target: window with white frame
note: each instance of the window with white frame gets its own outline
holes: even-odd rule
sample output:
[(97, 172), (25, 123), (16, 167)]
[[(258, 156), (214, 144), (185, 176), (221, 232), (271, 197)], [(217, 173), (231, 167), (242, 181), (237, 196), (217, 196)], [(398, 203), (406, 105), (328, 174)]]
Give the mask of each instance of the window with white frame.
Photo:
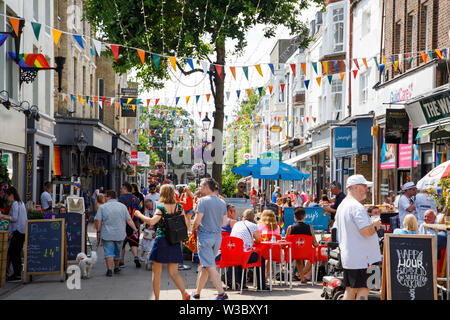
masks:
[(371, 18), (371, 14), (370, 9), (366, 10), (365, 10), (362, 15), (362, 20), (361, 24), (362, 30), (361, 29), (362, 35), (362, 37), (370, 33), (371, 27), (371, 21), (370, 23)]
[(331, 97), (332, 101), (331, 102), (333, 107), (332, 112), (333, 116), (333, 120), (339, 120), (342, 116), (342, 109), (343, 97), (342, 92), (343, 94), (342, 82), (339, 80), (332, 80), (331, 89)]
[(344, 8), (337, 8), (332, 10), (333, 24), (332, 30), (333, 34), (333, 41), (334, 43), (333, 52), (340, 52), (344, 50)]
[(360, 75), (360, 103), (363, 104), (367, 103), (368, 99), (368, 83), (370, 71), (370, 69)]

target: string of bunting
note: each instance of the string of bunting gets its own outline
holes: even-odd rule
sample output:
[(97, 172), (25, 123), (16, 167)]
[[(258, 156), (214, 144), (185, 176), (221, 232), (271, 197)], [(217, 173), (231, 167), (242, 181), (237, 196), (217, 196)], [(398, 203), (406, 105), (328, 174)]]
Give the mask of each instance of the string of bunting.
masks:
[[(389, 57), (379, 55), (369, 58), (366, 57), (353, 59), (350, 68), (347, 68), (345, 60), (322, 61), (322, 71), (328, 78), (333, 74), (329, 72), (330, 63), (342, 79), (346, 72), (353, 72), (354, 78), (361, 69), (361, 61), (368, 69), (368, 61), (374, 60), (378, 69), (382, 72), (391, 66), (396, 72), (399, 66), (401, 60), (410, 65), (416, 57), (421, 57), (423, 62), (427, 63), (428, 59), (438, 58), (439, 60), (448, 59), (449, 48), (441, 48), (443, 49), (426, 50), (422, 51), (398, 54), (394, 54)], [(63, 33), (73, 37), (81, 48), (85, 50), (85, 43), (89, 45), (91, 54), (95, 56), (95, 50), (99, 56), (104, 47), (110, 49), (117, 63), (119, 56), (120, 48), (134, 49), (144, 65), (147, 55), (152, 62), (157, 70), (161, 63), (161, 59), (167, 59), (175, 72), (177, 69), (177, 61), (185, 61), (193, 71), (195, 68), (194, 59), (189, 57), (178, 57), (166, 55), (119, 44), (112, 44), (90, 37), (56, 29), (49, 26), (43, 25), (50, 28), (55, 46), (57, 46)], [(248, 75), (249, 67), (253, 66), (258, 74), (264, 78), (264, 74), (261, 65), (267, 65), (273, 75), (274, 73), (274, 67), (273, 63), (261, 63), (257, 64), (251, 64), (244, 66), (227, 66), (236, 81), (236, 68), (240, 67), (248, 81)], [(222, 78), (225, 65), (214, 63), (210, 63), (203, 60), (196, 60), (199, 66), (200, 64), (206, 74), (209, 70), (212, 64), (220, 78)], [(12, 28), (18, 37), (19, 20), (27, 20), (10, 16), (4, 14), (0, 14), (8, 18)], [(39, 40), (40, 31), (43, 24), (32, 21), (30, 21), (36, 39)], [(303, 72), (306, 76), (306, 63), (300, 63), (298, 64), (290, 64), (292, 70), (295, 78), (299, 64)], [(322, 79), (318, 73), (317, 66), (319, 62), (311, 62), (312, 67), (318, 76), (314, 78), (320, 86)], [(6, 41), (8, 34), (0, 35), (0, 46)]]

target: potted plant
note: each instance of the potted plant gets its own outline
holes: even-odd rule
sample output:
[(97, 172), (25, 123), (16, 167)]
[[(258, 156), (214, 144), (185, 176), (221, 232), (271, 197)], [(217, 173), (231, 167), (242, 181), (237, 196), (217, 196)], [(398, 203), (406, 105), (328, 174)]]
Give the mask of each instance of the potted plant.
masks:
[(100, 175), (106, 176), (108, 174), (108, 170), (104, 167), (102, 167), (104, 166), (100, 167), (99, 172)]
[[(2, 162), (4, 161), (0, 161), (0, 212), (5, 215), (9, 214), (10, 207), (10, 203), (8, 201), (6, 197), (6, 190), (12, 185), (11, 181), (9, 177), (8, 170), (7, 166)], [(8, 229), (9, 221), (5, 220), (0, 220), (0, 231), (5, 231)]]
[(438, 185), (440, 189), (437, 191), (433, 189), (429, 189), (428, 192), (433, 195), (434, 200), (435, 200), (438, 205), (440, 210), (444, 213), (445, 217), (445, 222), (447, 226), (450, 226), (450, 178), (443, 178), (445, 179), (441, 179)]

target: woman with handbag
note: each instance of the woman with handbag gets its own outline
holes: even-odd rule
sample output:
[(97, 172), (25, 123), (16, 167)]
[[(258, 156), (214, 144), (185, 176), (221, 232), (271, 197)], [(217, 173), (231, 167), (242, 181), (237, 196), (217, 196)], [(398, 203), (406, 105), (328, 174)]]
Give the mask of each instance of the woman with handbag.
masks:
[(162, 264), (167, 264), (169, 276), (170, 276), (180, 291), (184, 300), (190, 300), (190, 295), (186, 292), (183, 280), (178, 273), (178, 264), (183, 262), (181, 243), (183, 237), (187, 238), (187, 230), (182, 205), (175, 202), (175, 191), (173, 186), (166, 184), (161, 187), (159, 204), (153, 217), (147, 217), (137, 210), (134, 214), (145, 223), (152, 225), (156, 225), (156, 238), (154, 242), (153, 247), (150, 253), (150, 259), (153, 263), (152, 272), (152, 280), (155, 300), (159, 300), (160, 288), (160, 281), (162, 268)]

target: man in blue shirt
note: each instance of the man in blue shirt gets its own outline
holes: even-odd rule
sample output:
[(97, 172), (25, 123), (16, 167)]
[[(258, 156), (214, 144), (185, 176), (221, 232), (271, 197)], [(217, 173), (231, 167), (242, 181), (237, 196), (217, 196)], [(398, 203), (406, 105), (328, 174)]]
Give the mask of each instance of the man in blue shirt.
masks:
[(276, 188), (272, 195), (272, 203), (275, 203), (276, 204), (277, 199), (276, 194), (277, 196), (277, 193), (281, 195), (280, 191), (280, 187), (276, 187)]
[(336, 181), (334, 181), (331, 185), (331, 192), (336, 196), (334, 202), (332, 206), (324, 206), (324, 211), (329, 213), (330, 215), (330, 226), (332, 225), (335, 219), (335, 215), (338, 208), (342, 201), (346, 196), (346, 194), (342, 192), (342, 187), (340, 183)]

